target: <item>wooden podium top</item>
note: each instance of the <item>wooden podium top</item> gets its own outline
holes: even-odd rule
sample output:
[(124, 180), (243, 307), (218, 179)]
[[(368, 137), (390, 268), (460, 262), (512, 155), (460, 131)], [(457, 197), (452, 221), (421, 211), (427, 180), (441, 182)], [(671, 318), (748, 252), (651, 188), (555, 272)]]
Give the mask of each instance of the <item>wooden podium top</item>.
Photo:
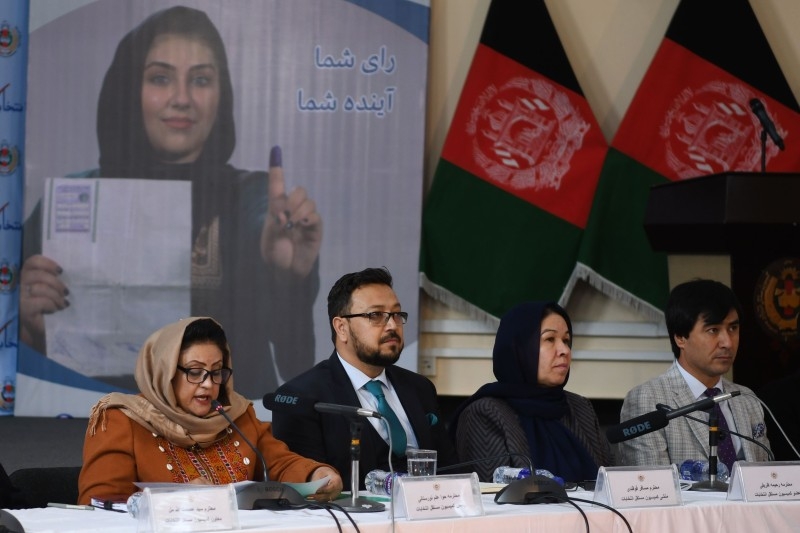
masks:
[(644, 217), (644, 228), (653, 250), (674, 253), (729, 253), (735, 249), (757, 248), (765, 246), (780, 246), (800, 252), (800, 173), (775, 173), (729, 172), (652, 186)]

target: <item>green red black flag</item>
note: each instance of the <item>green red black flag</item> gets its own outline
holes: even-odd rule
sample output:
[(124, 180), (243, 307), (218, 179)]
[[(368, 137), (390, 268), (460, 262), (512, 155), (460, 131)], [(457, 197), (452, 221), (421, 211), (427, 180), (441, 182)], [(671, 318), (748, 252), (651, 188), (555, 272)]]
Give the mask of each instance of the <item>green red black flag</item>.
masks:
[(429, 294), (473, 316), (493, 322), (514, 304), (531, 299), (559, 299), (570, 276), (607, 148), (607, 144), (578, 83), (543, 0), (523, 3), (511, 0), (494, 0), (490, 5), (483, 32), (453, 118), (423, 214), (422, 243), (420, 265), (422, 286)]
[(608, 295), (636, 308), (656, 320), (661, 320), (669, 289), (665, 254), (652, 252), (644, 231), (643, 220), (650, 186), (662, 183), (730, 171), (761, 171), (761, 124), (750, 108), (750, 101), (755, 98), (761, 101), (788, 146), (783, 152), (772, 142), (766, 144), (767, 169), (772, 172), (796, 171), (800, 166), (800, 151), (794, 137), (800, 135), (800, 109), (747, 0), (683, 0), (678, 7), (665, 36), (611, 144), (597, 189), (589, 221), (580, 247), (579, 258), (570, 286), (578, 279), (584, 279)]

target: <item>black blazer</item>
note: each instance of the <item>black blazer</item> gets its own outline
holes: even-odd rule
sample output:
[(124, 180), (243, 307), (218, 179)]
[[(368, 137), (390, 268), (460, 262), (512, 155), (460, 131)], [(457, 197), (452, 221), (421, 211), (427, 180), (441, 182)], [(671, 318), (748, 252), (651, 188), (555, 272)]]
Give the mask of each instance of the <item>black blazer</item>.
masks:
[[(335, 414), (317, 413), (301, 416), (275, 411), (273, 415), (273, 434), (286, 443), (292, 451), (309, 458), (332, 465), (341, 473), (345, 490), (351, 488), (350, 421), (348, 417)], [(400, 400), (410, 422), (420, 448), (437, 450), (438, 467), (457, 464), (458, 459), (438, 407), (436, 390), (433, 384), (423, 376), (398, 366), (386, 367), (386, 373)], [(335, 351), (331, 357), (281, 386), (276, 393), (292, 394), (322, 402), (361, 407), (360, 401)], [(389, 470), (387, 458), (389, 446), (368, 421), (361, 419), (362, 424), (359, 466), (359, 486), (363, 490), (365, 474), (374, 469)], [(407, 471), (405, 457), (393, 456), (392, 461), (395, 471)]]

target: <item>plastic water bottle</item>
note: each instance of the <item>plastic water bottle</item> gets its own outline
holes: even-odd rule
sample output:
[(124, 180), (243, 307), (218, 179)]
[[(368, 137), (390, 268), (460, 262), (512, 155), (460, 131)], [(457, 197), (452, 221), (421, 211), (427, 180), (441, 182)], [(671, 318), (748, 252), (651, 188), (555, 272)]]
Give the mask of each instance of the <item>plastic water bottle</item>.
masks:
[[(518, 468), (506, 466), (501, 466), (496, 468), (493, 474), (493, 482), (498, 483), (507, 484), (519, 479), (529, 478), (531, 475), (530, 469), (526, 468)], [(535, 469), (535, 474), (547, 477), (554, 480), (563, 486), (565, 481), (561, 477), (556, 476), (549, 471), (544, 469)]]
[(133, 518), (137, 518), (139, 510), (139, 505), (143, 492), (139, 491), (134, 493), (128, 498), (126, 503), (128, 512)]
[(398, 472), (392, 473), (380, 470), (373, 470), (368, 472), (365, 478), (365, 482), (366, 490), (373, 494), (384, 495), (391, 495), (394, 480), (399, 477), (407, 476), (408, 474), (404, 472)]
[[(685, 460), (680, 466), (679, 470), (681, 478), (685, 480), (698, 481), (709, 481), (709, 462), (706, 460)], [(717, 461), (717, 480), (724, 482), (728, 481), (730, 474), (726, 465), (722, 461)]]

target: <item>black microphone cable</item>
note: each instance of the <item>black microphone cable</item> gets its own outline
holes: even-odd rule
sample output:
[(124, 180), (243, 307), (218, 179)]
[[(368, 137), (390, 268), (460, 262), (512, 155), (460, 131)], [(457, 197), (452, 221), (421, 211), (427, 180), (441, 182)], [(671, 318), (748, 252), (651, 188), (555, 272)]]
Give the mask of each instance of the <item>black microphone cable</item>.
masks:
[(768, 413), (779, 430), (783, 436), (794, 453), (800, 458), (800, 454), (791, 441), (780, 424), (775, 416), (765, 402), (764, 402), (754, 394), (745, 393), (745, 395), (755, 398)]
[(583, 499), (581, 498), (568, 497), (565, 502), (570, 504), (577, 508), (580, 511), (584, 518), (587, 533), (589, 533), (589, 528), (588, 519), (585, 513), (575, 502), (581, 502), (602, 507), (611, 511), (622, 519), (626, 526), (629, 533), (633, 533), (631, 525), (623, 514), (613, 507), (596, 501)]

